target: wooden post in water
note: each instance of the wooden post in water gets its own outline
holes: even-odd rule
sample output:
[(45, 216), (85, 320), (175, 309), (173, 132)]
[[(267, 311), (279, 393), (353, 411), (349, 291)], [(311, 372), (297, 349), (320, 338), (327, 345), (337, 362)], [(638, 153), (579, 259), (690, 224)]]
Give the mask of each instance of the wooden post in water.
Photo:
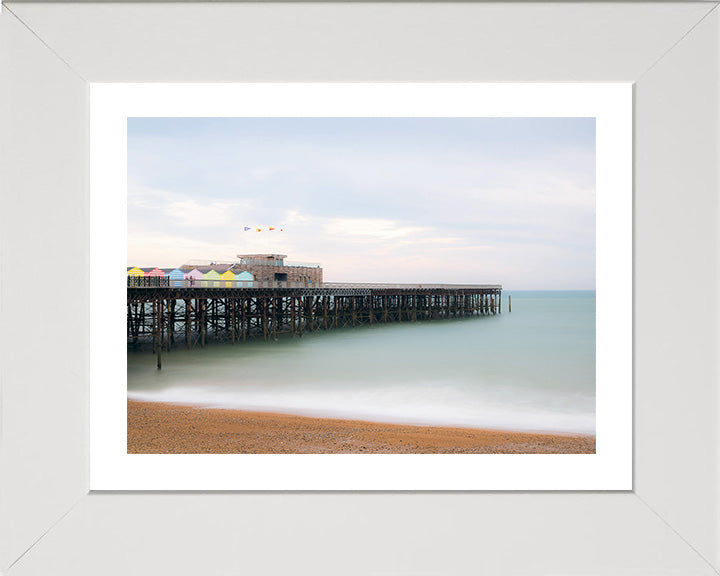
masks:
[(508, 312), (511, 312), (511, 295), (508, 295)]

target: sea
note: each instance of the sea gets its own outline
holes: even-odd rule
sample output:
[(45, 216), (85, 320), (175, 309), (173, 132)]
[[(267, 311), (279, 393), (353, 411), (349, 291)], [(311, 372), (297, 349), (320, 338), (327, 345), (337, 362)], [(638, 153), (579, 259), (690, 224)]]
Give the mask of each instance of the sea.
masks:
[[(128, 351), (127, 390), (130, 399), (368, 421), (514, 430), (595, 434), (595, 331), (596, 299), (594, 291), (503, 291), (502, 314), (453, 319), (381, 324), (306, 333), (301, 337), (279, 336), (276, 342), (254, 340), (238, 345), (215, 343), (189, 351), (181, 346), (163, 354), (163, 369), (157, 371), (154, 355), (147, 351)], [(512, 297), (512, 311), (508, 312), (508, 296)]]

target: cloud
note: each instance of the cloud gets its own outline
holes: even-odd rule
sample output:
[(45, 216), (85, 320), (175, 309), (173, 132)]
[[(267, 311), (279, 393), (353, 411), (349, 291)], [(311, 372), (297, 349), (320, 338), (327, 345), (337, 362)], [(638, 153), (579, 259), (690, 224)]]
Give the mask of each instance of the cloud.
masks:
[[(201, 200), (186, 194), (142, 186), (130, 181), (128, 188), (128, 212), (134, 221), (155, 222), (165, 228), (216, 228), (243, 221), (252, 222), (252, 212), (255, 202), (250, 199), (229, 200), (225, 199), (209, 199)], [(203, 194), (198, 194), (198, 198), (202, 198)]]
[(232, 222), (243, 210), (247, 211), (251, 203), (247, 202), (211, 202), (206, 204), (187, 198), (168, 203), (165, 209), (168, 216), (174, 219), (178, 226), (189, 227), (217, 227), (226, 225)]
[(323, 226), (325, 233), (334, 236), (351, 236), (380, 241), (398, 239), (411, 236), (416, 236), (430, 232), (432, 228), (403, 225), (396, 220), (357, 218), (334, 218), (324, 220)]

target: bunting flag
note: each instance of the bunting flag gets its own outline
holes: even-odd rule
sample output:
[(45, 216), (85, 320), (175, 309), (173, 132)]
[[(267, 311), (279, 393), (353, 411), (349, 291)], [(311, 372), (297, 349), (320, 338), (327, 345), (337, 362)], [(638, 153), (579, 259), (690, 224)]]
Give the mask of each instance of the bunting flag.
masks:
[[(260, 228), (242, 227), (245, 232), (252, 230), (256, 232), (271, 231), (277, 231), (278, 229), (279, 228), (275, 227), (270, 226), (266, 228)], [(284, 229), (280, 227), (279, 231), (284, 231)]]
[(275, 230), (275, 228), (273, 227), (269, 227), (268, 230)]
[(244, 231), (248, 231), (252, 229), (249, 227), (244, 227)]

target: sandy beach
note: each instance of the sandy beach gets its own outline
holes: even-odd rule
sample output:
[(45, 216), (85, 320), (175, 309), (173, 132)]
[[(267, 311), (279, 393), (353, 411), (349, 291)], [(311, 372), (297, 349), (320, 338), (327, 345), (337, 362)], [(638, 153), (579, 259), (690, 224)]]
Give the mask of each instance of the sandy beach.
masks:
[(595, 453), (595, 436), (533, 433), (460, 428), (399, 425), (350, 420), (340, 420), (189, 406), (128, 400), (128, 453), (391, 453)]

